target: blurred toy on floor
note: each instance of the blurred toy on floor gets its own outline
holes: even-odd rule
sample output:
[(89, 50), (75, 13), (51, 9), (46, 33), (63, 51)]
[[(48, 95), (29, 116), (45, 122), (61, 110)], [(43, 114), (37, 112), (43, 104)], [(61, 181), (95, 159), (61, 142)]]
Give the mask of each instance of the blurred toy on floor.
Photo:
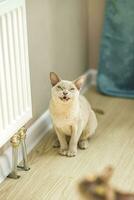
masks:
[(110, 185), (109, 181), (113, 173), (113, 168), (111, 167), (106, 167), (102, 172), (101, 174), (97, 175), (91, 175), (84, 179), (80, 182), (78, 187), (81, 195), (81, 200), (134, 200), (134, 194), (128, 193), (126, 193), (115, 188)]

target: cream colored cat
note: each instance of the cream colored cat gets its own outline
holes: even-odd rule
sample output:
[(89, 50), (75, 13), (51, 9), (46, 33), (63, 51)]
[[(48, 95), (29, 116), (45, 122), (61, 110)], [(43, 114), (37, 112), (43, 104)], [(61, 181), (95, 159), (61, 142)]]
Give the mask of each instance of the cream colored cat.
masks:
[[(97, 127), (97, 120), (94, 111), (92, 110), (90, 105), (84, 96), (80, 95), (80, 90), (84, 82), (85, 78), (86, 77), (82, 76), (76, 80), (74, 81), (61, 80), (54, 72), (50, 72), (50, 78), (52, 86), (52, 92), (51, 90), (52, 96), (50, 102), (49, 108), (54, 127), (57, 137), (58, 140), (56, 141), (55, 146), (60, 146), (59, 154), (60, 153), (61, 155), (70, 156), (68, 157), (76, 156), (77, 152), (77, 146), (78, 144), (81, 149), (86, 149), (88, 146), (88, 138), (92, 136), (94, 133)], [(69, 144), (68, 144), (66, 136), (70, 136)]]

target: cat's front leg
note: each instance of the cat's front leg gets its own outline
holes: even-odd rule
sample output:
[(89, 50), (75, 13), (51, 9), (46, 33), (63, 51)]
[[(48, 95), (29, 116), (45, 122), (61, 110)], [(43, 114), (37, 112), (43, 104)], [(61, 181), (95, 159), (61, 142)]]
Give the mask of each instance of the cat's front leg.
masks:
[(55, 129), (58, 139), (60, 143), (60, 147), (59, 152), (60, 155), (66, 156), (68, 151), (68, 144), (67, 143), (65, 134), (63, 134), (60, 130), (60, 128), (59, 130), (56, 126)]
[(76, 126), (72, 126), (72, 132), (69, 144), (69, 149), (67, 153), (68, 158), (69, 157), (73, 157), (76, 156), (77, 152), (77, 146), (79, 138), (81, 133), (81, 129)]

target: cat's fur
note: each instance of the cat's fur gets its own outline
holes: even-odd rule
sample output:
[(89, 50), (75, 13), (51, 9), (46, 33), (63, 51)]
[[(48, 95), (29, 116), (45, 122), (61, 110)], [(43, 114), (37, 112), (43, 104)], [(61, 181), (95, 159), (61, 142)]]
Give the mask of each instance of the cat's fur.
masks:
[(81, 200), (134, 200), (134, 194), (124, 192), (117, 189), (116, 189), (110, 185), (109, 181), (111, 177), (113, 172), (113, 168), (111, 167), (106, 167), (102, 172), (101, 174), (97, 175), (91, 175), (89, 176), (79, 183), (79, 190), (81, 195)]
[[(62, 80), (53, 72), (50, 73), (50, 78), (52, 86), (51, 97), (49, 108), (53, 123), (54, 128), (58, 139), (56, 142), (55, 146), (60, 146), (59, 154), (64, 155), (72, 157), (70, 156), (75, 156), (77, 152), (77, 147), (78, 143), (81, 149), (86, 149), (88, 145), (88, 138), (92, 136), (94, 133), (96, 129), (97, 125), (97, 120), (94, 111), (92, 110), (90, 105), (84, 96), (80, 95), (80, 90), (84, 82), (85, 78), (84, 76), (81, 77), (74, 81), (70, 81)], [(70, 138), (69, 145), (66, 139), (66, 136), (70, 136)]]

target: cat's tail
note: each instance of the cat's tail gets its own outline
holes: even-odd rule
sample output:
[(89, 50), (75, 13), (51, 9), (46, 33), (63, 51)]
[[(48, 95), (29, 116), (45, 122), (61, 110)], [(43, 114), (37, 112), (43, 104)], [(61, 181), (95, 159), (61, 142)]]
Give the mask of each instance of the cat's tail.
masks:
[(100, 115), (104, 115), (104, 111), (102, 109), (96, 108), (92, 108), (94, 112), (100, 114)]

